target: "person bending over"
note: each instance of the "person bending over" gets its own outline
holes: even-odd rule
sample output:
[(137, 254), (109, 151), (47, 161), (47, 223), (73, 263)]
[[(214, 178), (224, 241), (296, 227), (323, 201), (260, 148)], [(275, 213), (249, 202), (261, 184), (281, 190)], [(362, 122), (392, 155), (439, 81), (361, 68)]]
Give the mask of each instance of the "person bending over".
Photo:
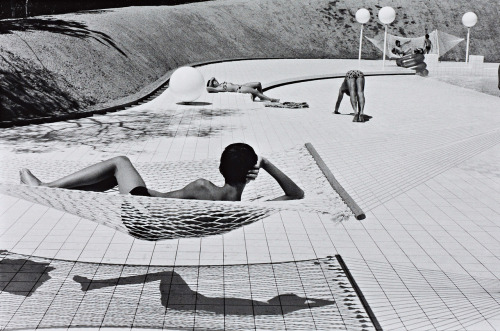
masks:
[(250, 94), (253, 101), (257, 96), (261, 101), (279, 102), (279, 99), (270, 98), (263, 94), (262, 84), (259, 82), (254, 82), (246, 83), (242, 85), (226, 82), (219, 83), (215, 77), (213, 77), (207, 81), (207, 91), (210, 93), (231, 92), (242, 93), (246, 93)]
[(226, 147), (221, 156), (219, 170), (225, 180), (224, 186), (218, 186), (205, 179), (198, 179), (190, 183), (181, 189), (164, 193), (148, 189), (143, 179), (128, 158), (124, 156), (120, 156), (95, 164), (49, 183), (42, 182), (27, 169), (20, 169), (20, 175), (21, 183), (33, 186), (38, 186), (102, 192), (118, 186), (120, 194), (127, 194), (167, 198), (225, 201), (240, 201), (244, 188), (249, 181), (256, 179), (260, 169), (265, 169), (278, 183), (286, 194), (273, 200), (284, 200), (301, 199), (304, 195), (304, 191), (286, 175), (266, 158), (257, 156), (252, 147), (243, 143), (235, 143)]
[(350, 99), (351, 104), (354, 111), (354, 115), (353, 122), (364, 122), (363, 111), (364, 111), (365, 99), (364, 93), (365, 79), (364, 75), (361, 71), (357, 70), (351, 70), (347, 72), (344, 80), (340, 87), (337, 101), (335, 107), (334, 114), (341, 114), (338, 110), (342, 101), (344, 93), (348, 95)]

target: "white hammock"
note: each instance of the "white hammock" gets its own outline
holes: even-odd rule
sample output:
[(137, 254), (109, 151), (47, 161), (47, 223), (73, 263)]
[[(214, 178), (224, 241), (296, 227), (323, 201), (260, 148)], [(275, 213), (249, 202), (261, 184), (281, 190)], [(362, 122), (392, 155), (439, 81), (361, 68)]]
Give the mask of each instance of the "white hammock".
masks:
[[(441, 31), (435, 30), (429, 33), (429, 38), (431, 42), (431, 48), (430, 53), (442, 56), (454, 47), (460, 43), (463, 39)], [(395, 44), (395, 40), (399, 40), (404, 45), (403, 49), (410, 49), (423, 48), (425, 36), (410, 38), (388, 34), (387, 35), (387, 57), (391, 59), (400, 58), (401, 56), (393, 53), (392, 50)], [(384, 45), (384, 34), (375, 36), (374, 38), (365, 37), (371, 42), (380, 50), (383, 51)]]
[[(256, 181), (248, 185), (243, 194), (242, 201), (236, 202), (209, 201), (145, 197), (119, 194), (115, 191), (105, 193), (30, 186), (18, 184), (20, 168), (27, 168), (44, 181), (50, 181), (73, 172), (89, 165), (94, 162), (86, 162), (50, 159), (39, 156), (28, 156), (5, 158), (0, 166), (0, 192), (9, 195), (64, 211), (102, 224), (140, 239), (151, 240), (206, 236), (224, 233), (259, 220), (276, 212), (287, 210), (330, 214), (336, 220), (343, 220), (353, 214), (339, 196), (332, 188), (306, 148), (300, 147), (287, 152), (271, 155), (270, 159), (305, 190), (305, 198), (300, 200), (286, 201), (263, 201), (283, 195), (282, 190), (272, 177), (262, 170)], [(203, 178), (216, 182), (221, 180), (221, 176), (218, 172), (218, 159), (197, 161), (166, 162), (158, 163), (134, 163), (150, 188), (162, 191), (169, 191), (183, 187), (194, 179)]]

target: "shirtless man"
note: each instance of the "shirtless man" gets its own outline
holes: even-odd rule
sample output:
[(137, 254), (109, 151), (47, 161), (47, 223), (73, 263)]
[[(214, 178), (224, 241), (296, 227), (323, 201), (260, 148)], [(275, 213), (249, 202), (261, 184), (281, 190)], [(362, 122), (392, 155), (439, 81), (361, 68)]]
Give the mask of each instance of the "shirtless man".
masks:
[(221, 156), (219, 170), (224, 178), (224, 185), (218, 186), (205, 179), (197, 179), (180, 189), (168, 192), (160, 192), (147, 188), (144, 180), (128, 158), (124, 156), (120, 156), (97, 163), (51, 182), (43, 182), (36, 177), (27, 169), (21, 169), (20, 174), (21, 183), (33, 186), (42, 186), (56, 188), (103, 192), (117, 186), (121, 194), (126, 194), (166, 198), (188, 199), (222, 201), (240, 201), (244, 189), (247, 183), (256, 178), (261, 168), (273, 177), (283, 190), (284, 195), (273, 200), (290, 200), (303, 198), (304, 194), (303, 190), (291, 179), (266, 158), (260, 157), (256, 154), (251, 146), (243, 143), (235, 143), (226, 147)]
[(215, 77), (212, 77), (207, 83), (207, 91), (210, 93), (231, 92), (242, 93), (247, 93), (251, 95), (253, 101), (257, 96), (260, 100), (274, 102), (279, 102), (279, 99), (276, 99), (268, 97), (263, 94), (262, 84), (260, 82), (256, 82), (246, 83), (242, 85), (226, 82), (219, 83)]
[(346, 73), (345, 78), (339, 90), (339, 93), (335, 108), (334, 114), (341, 114), (338, 110), (342, 101), (344, 93), (350, 96), (351, 105), (354, 111), (354, 115), (353, 122), (364, 122), (364, 118), (363, 113), (365, 103), (364, 90), (365, 80), (364, 75), (361, 71), (357, 70), (351, 70)]

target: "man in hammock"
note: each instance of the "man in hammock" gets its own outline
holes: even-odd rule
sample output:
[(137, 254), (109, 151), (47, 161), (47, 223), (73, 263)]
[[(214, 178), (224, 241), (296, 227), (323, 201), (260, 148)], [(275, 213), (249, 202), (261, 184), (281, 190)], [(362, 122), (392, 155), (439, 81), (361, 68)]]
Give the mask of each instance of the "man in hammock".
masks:
[(148, 189), (143, 179), (127, 157), (119, 156), (93, 165), (69, 175), (48, 183), (42, 182), (27, 169), (21, 169), (20, 174), (21, 183), (33, 186), (40, 186), (102, 192), (118, 186), (120, 193), (136, 195), (168, 198), (225, 201), (240, 201), (244, 188), (249, 181), (256, 179), (260, 169), (265, 169), (278, 183), (286, 194), (273, 200), (284, 200), (301, 199), (304, 195), (304, 191), (286, 175), (266, 158), (258, 157), (251, 146), (243, 143), (235, 143), (226, 147), (221, 156), (219, 170), (226, 182), (223, 186), (218, 186), (205, 179), (198, 179), (190, 183), (183, 188), (178, 190), (164, 193)]

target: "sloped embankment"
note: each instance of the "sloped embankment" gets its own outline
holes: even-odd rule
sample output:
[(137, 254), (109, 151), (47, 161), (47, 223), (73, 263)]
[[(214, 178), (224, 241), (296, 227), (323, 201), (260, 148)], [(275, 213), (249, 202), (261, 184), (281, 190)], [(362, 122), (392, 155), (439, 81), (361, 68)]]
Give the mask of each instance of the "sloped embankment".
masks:
[[(383, 32), (383, 27), (376, 18), (380, 6), (369, 0), (329, 0), (222, 0), (176, 6), (132, 7), (73, 14), (40, 17), (17, 21), (7, 20), (0, 21), (0, 107), (0, 121), (26, 117), (78, 111), (89, 108), (110, 105), (133, 95), (162, 77), (168, 70), (187, 63), (236, 57), (311, 58), (357, 58), (360, 25), (355, 21), (354, 14), (362, 6), (372, 11), (372, 19), (365, 27), (365, 35), (372, 36)], [(487, 61), (500, 61), (499, 40), (491, 37), (500, 35), (500, 9), (489, 0), (468, 1), (464, 0), (432, 0), (421, 2), (395, 0), (390, 4), (397, 10), (397, 18), (390, 28), (391, 33), (406, 36), (420, 36), (427, 30), (439, 29), (465, 38), (466, 31), (461, 22), (461, 15), (467, 11), (475, 11), (480, 19), (473, 31), (470, 54), (483, 54)], [(363, 58), (380, 58), (382, 54), (368, 42), (364, 42)], [(446, 55), (448, 59), (463, 59), (465, 55), (465, 43)]]

